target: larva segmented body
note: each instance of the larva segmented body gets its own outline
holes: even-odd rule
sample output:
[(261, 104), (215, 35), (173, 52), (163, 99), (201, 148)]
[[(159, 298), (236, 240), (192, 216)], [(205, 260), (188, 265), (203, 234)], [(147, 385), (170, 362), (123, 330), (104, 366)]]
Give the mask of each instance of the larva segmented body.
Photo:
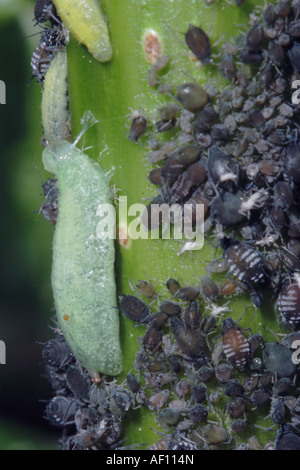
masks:
[(57, 52), (57, 53), (52, 61), (49, 69), (46, 74), (42, 98), (42, 120), (44, 132), (44, 136), (48, 144), (52, 144), (63, 140), (69, 135), (70, 131), (69, 121), (68, 102), (67, 64), (67, 56), (66, 52)]
[(276, 304), (276, 308), (278, 308), (281, 314), (284, 324), (294, 329), (300, 324), (300, 273), (294, 272), (287, 277), (284, 281)]
[(66, 141), (62, 141), (46, 148), (43, 153), (43, 161), (45, 168), (56, 175), (59, 194), (59, 210), (53, 244), (52, 284), (57, 315), (62, 331), (73, 353), (82, 365), (89, 371), (101, 372), (110, 375), (117, 375), (122, 367), (121, 353), (119, 341), (119, 324), (114, 273), (114, 240), (101, 237), (96, 229), (99, 220), (96, 214), (99, 204), (109, 204), (109, 186), (105, 175), (99, 164), (95, 162), (73, 145)]
[(261, 306), (263, 299), (261, 294), (256, 292), (256, 289), (263, 286), (267, 280), (267, 275), (263, 258), (260, 252), (256, 249), (251, 247), (248, 243), (242, 242), (226, 237), (221, 240), (221, 245), (223, 249), (224, 256), (229, 270), (228, 272), (233, 275), (236, 280), (235, 282), (239, 285), (244, 286), (252, 291), (252, 297), (253, 303), (257, 306)]
[(240, 327), (230, 318), (223, 321), (222, 331), (223, 349), (227, 359), (235, 366), (243, 370), (247, 367), (250, 357), (251, 352), (249, 343), (247, 339), (243, 333)]
[(81, 44), (85, 45), (94, 58), (101, 62), (105, 62), (111, 60), (112, 54), (112, 48), (109, 37), (108, 29), (98, 0), (53, 0), (59, 15), (65, 25), (72, 34)]

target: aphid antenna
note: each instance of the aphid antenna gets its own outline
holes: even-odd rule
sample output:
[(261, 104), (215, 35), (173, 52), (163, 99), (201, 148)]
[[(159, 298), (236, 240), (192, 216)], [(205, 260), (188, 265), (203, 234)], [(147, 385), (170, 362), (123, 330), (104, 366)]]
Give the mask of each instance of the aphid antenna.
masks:
[(141, 301), (143, 301), (142, 297), (140, 293), (136, 288), (133, 278), (130, 278), (132, 279), (128, 281), (129, 285), (131, 289)]
[[(81, 125), (82, 125), (82, 129), (76, 138), (73, 144), (71, 145), (76, 146), (77, 144), (81, 139), (89, 128), (93, 126), (97, 123), (99, 122), (92, 113), (91, 111), (85, 111), (80, 121)], [(94, 147), (90, 147), (88, 148), (92, 148)]]
[[(253, 428), (254, 427), (267, 432), (277, 432), (277, 427), (276, 429), (274, 424), (273, 426), (267, 428), (256, 424), (253, 424)], [(269, 416), (268, 416), (263, 419), (265, 419), (269, 418)]]
[[(237, 324), (239, 324), (246, 311), (251, 307), (253, 306), (250, 304), (248, 305), (247, 305), (241, 315), (236, 321)], [(251, 331), (252, 334), (252, 332), (251, 328), (248, 328), (246, 329)]]
[(237, 30), (237, 32), (243, 35), (245, 35), (245, 34), (247, 30), (248, 26), (244, 24), (235, 24), (233, 25)]
[(188, 76), (196, 85), (197, 83), (197, 81), (189, 72), (182, 70), (179, 71), (184, 75)]
[[(178, 38), (176, 33), (171, 27), (171, 26), (166, 23), (165, 24), (164, 26), (169, 29), (169, 30), (177, 42), (181, 45), (186, 45), (184, 41), (182, 41)], [(185, 33), (184, 32), (180, 32), (180, 34), (185, 35)]]
[[(127, 445), (129, 446), (116, 447), (115, 450), (128, 450), (133, 449), (140, 446), (145, 446), (149, 444), (149, 442), (145, 442), (147, 443), (142, 443)], [(125, 440), (124, 438), (123, 443)]]
[[(263, 326), (263, 329), (267, 331), (273, 335), (278, 342), (281, 342), (280, 338), (278, 337), (276, 333), (275, 333), (270, 329), (267, 327)], [(280, 334), (284, 336), (286, 335), (282, 334)]]

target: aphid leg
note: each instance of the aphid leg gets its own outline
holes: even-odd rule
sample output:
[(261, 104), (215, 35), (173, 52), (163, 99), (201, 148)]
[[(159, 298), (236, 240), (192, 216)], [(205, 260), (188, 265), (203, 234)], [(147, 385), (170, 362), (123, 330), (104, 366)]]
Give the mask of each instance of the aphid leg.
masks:
[(94, 371), (90, 371), (89, 374), (90, 374), (91, 382), (97, 384), (98, 384), (102, 382), (102, 380), (99, 373)]
[(98, 121), (92, 113), (91, 111), (85, 111), (80, 121), (81, 125), (82, 125), (82, 129), (76, 138), (73, 144), (73, 146), (76, 146), (77, 144), (89, 128), (96, 124)]

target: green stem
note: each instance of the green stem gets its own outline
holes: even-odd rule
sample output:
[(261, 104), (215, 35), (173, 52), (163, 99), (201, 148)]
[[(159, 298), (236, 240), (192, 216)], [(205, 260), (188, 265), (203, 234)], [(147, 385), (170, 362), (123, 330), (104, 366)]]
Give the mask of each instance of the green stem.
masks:
[[(206, 6), (202, 0), (187, 1), (183, 0), (116, 0), (112, 1), (102, 0), (102, 7), (107, 16), (113, 49), (113, 59), (108, 63), (97, 63), (89, 54), (85, 48), (72, 38), (68, 47), (69, 91), (73, 139), (81, 131), (80, 119), (85, 111), (90, 110), (98, 120), (98, 124), (87, 131), (84, 141), (84, 147), (93, 147), (86, 152), (111, 173), (111, 182), (120, 190), (118, 194), (127, 196), (129, 205), (142, 202), (155, 195), (155, 189), (146, 178), (151, 168), (147, 160), (148, 150), (147, 141), (152, 135), (151, 125), (146, 136), (141, 138), (142, 146), (132, 142), (127, 139), (130, 109), (143, 111), (150, 123), (154, 122), (158, 108), (172, 100), (168, 95), (158, 93), (157, 89), (149, 87), (147, 76), (150, 65), (146, 60), (143, 48), (143, 37), (147, 29), (154, 29), (160, 36), (164, 53), (170, 57), (170, 66), (161, 74), (162, 82), (176, 86), (194, 79), (202, 86), (215, 80), (218, 85), (225, 85), (215, 65), (201, 66), (192, 60), (183, 35), (189, 24), (199, 25), (209, 34), (212, 44), (222, 36), (229, 39), (238, 35), (238, 28), (234, 25), (248, 24), (249, 12), (259, 2), (249, 1), (240, 8), (221, 1), (210, 7)], [(136, 282), (148, 276), (155, 285), (157, 291), (162, 297), (166, 296), (165, 281), (170, 277), (175, 277), (183, 283), (197, 285), (199, 279), (205, 272), (205, 265), (215, 254), (215, 250), (207, 243), (197, 252), (181, 257), (177, 255), (181, 243), (173, 240), (139, 240), (133, 240), (129, 249), (123, 249), (117, 242), (116, 276), (119, 293), (125, 294), (132, 293), (128, 281)], [(149, 410), (143, 408), (134, 413), (126, 431), (127, 443), (152, 442), (159, 438), (149, 428), (160, 429)], [(124, 369), (120, 378), (121, 382), (133, 366), (134, 356), (138, 348), (136, 340), (145, 330), (141, 327), (135, 328), (129, 320), (121, 317), (121, 337), (124, 354)], [(241, 296), (230, 305), (238, 318), (249, 302), (248, 297)], [(257, 312), (252, 328), (259, 328), (263, 312)], [(161, 139), (169, 139), (176, 131), (168, 131)], [(266, 316), (264, 322), (268, 327), (273, 323)], [(253, 315), (253, 310), (244, 317), (249, 319)], [(219, 51), (216, 45), (212, 53)]]

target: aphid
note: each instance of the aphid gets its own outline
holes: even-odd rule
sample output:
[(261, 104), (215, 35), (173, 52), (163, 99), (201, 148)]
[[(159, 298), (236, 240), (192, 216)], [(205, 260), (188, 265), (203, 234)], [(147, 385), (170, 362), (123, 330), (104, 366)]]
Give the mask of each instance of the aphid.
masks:
[(159, 114), (160, 120), (156, 122), (156, 128), (158, 132), (163, 132), (168, 130), (172, 128), (176, 123), (176, 115), (178, 111), (178, 106), (172, 103), (170, 103), (159, 110)]
[(121, 424), (115, 419), (110, 416), (112, 415), (104, 415), (101, 419), (99, 424), (95, 427), (97, 442), (101, 443), (107, 446), (111, 446), (113, 444), (117, 442), (120, 437), (121, 431)]
[(219, 295), (219, 290), (217, 286), (213, 280), (208, 276), (202, 276), (201, 281), (202, 295), (209, 299), (216, 299)]
[(55, 7), (53, 4), (52, 0), (36, 0), (34, 7), (34, 17), (37, 23), (37, 24), (42, 23), (43, 23), (49, 20), (53, 24), (51, 25), (57, 24), (61, 21), (57, 17), (57, 15)]
[(90, 381), (87, 376), (82, 373), (78, 368), (74, 366), (69, 366), (66, 372), (66, 381), (69, 388), (73, 394), (75, 398), (80, 399), (88, 399), (90, 388)]
[(292, 46), (287, 52), (290, 62), (296, 73), (300, 71), (300, 42), (296, 41), (293, 41), (293, 45)]
[(210, 59), (211, 49), (209, 37), (207, 35), (200, 27), (192, 26), (194, 25), (189, 25), (188, 31), (185, 34), (185, 41), (189, 48), (196, 57), (204, 64), (209, 63)]
[(197, 403), (192, 407), (191, 408), (189, 412), (189, 416), (192, 420), (193, 422), (198, 423), (207, 421), (208, 413), (208, 411), (206, 407), (201, 404)]
[(162, 186), (163, 182), (162, 178), (161, 177), (161, 168), (156, 168), (152, 170), (151, 170), (149, 174), (148, 173), (148, 178), (152, 184), (159, 186)]
[(119, 306), (120, 310), (121, 310), (122, 314), (131, 320), (139, 323), (143, 323), (149, 321), (150, 311), (146, 304), (142, 301), (136, 297), (131, 295), (124, 295), (121, 299)]
[(39, 212), (41, 212), (45, 218), (45, 219), (54, 224), (56, 224), (57, 217), (58, 211), (58, 190), (56, 186), (56, 178), (52, 179), (48, 179), (45, 183), (42, 184), (43, 191), (46, 199), (42, 205)]
[(81, 449), (79, 448), (85, 449), (92, 446), (96, 444), (97, 437), (96, 436), (96, 431), (93, 429), (89, 429), (91, 430), (82, 431), (74, 436), (75, 444), (76, 449)]
[(227, 431), (223, 428), (219, 426), (212, 424), (206, 424), (208, 425), (204, 425), (201, 429), (201, 433), (205, 441), (208, 445), (216, 445), (224, 443), (230, 440), (230, 437)]
[(282, 398), (274, 398), (272, 399), (270, 416), (275, 425), (279, 425), (283, 423), (285, 416), (285, 407), (284, 402)]
[(203, 353), (204, 348), (201, 333), (199, 330), (192, 329), (188, 328), (182, 320), (176, 317), (171, 318), (171, 324), (176, 341), (182, 352), (190, 357), (196, 357)]
[(152, 315), (150, 319), (150, 323), (153, 328), (159, 329), (165, 324), (168, 319), (168, 314), (164, 312), (157, 312), (157, 313)]
[(200, 295), (200, 291), (198, 288), (191, 286), (186, 286), (188, 287), (183, 287), (179, 289), (176, 293), (176, 297), (182, 300), (192, 302), (190, 301), (195, 301), (199, 296)]
[(252, 26), (248, 31), (246, 35), (246, 44), (249, 49), (253, 50), (257, 50), (260, 46), (263, 39), (263, 29), (261, 25), (257, 23), (257, 25)]
[(74, 419), (77, 408), (76, 400), (61, 396), (56, 396), (49, 402), (46, 408), (46, 416), (51, 425), (63, 427), (74, 424)]
[(181, 306), (173, 302), (167, 300), (162, 302), (161, 301), (160, 308), (161, 312), (165, 313), (170, 317), (174, 316), (178, 316), (181, 312)]
[(183, 398), (187, 396), (190, 393), (191, 389), (191, 385), (186, 379), (179, 381), (175, 386), (175, 392), (179, 398)]
[(236, 292), (237, 286), (233, 281), (229, 280), (226, 280), (221, 289), (221, 295), (227, 296), (231, 296)]
[(46, 29), (42, 35), (41, 39), (39, 44), (34, 51), (31, 57), (31, 65), (33, 77), (36, 77), (38, 83), (42, 83), (49, 68), (52, 60), (56, 52), (63, 48), (65, 44), (65, 40), (59, 27), (54, 29)]
[(210, 216), (211, 220), (223, 225), (226, 227), (239, 224), (245, 217), (244, 213), (241, 213), (241, 208), (243, 193), (242, 191), (238, 191), (234, 193), (227, 191), (223, 194), (215, 197), (211, 203), (210, 208)]
[(268, 401), (270, 400), (271, 392), (267, 389), (268, 390), (263, 389), (259, 389), (259, 390), (254, 391), (251, 397), (251, 401), (253, 402), (254, 406), (258, 407), (263, 405)]
[(119, 340), (119, 323), (114, 272), (114, 240), (109, 238), (105, 229), (98, 222), (98, 211), (101, 204), (110, 204), (109, 195), (109, 187), (105, 174), (100, 166), (72, 144), (63, 140), (46, 148), (43, 153), (43, 162), (46, 169), (56, 175), (59, 194), (59, 211), (53, 243), (52, 285), (57, 316), (63, 333), (72, 352), (82, 365), (90, 372), (101, 372), (111, 375), (117, 375), (122, 367), (121, 351)]
[(276, 201), (280, 204), (285, 208), (289, 208), (293, 203), (294, 201), (294, 197), (293, 192), (291, 188), (288, 183), (283, 181), (278, 181), (274, 186), (274, 194), (276, 198)]
[(160, 345), (161, 343), (163, 334), (161, 329), (158, 329), (152, 326), (150, 326), (147, 330), (143, 338), (143, 346), (144, 346), (146, 350), (151, 351), (149, 352), (154, 353)]
[(214, 375), (214, 370), (209, 367), (205, 365), (204, 365), (198, 370), (197, 375), (197, 379), (198, 379), (202, 382), (207, 383), (211, 381), (213, 379)]
[(113, 415), (116, 419), (122, 419), (125, 413), (128, 411), (132, 404), (132, 399), (129, 393), (125, 390), (120, 389), (120, 390), (116, 389), (111, 393), (110, 400), (110, 409)]
[(52, 339), (46, 342), (43, 346), (42, 352), (42, 356), (45, 362), (50, 365), (55, 367), (62, 368), (68, 364), (72, 361), (73, 357), (72, 353), (69, 347), (63, 338), (55, 338), (57, 339)]
[(138, 280), (136, 287), (137, 287), (141, 294), (148, 298), (152, 298), (154, 296), (155, 292), (155, 291), (151, 283), (151, 282), (143, 280)]
[(191, 328), (198, 328), (200, 325), (201, 314), (200, 314), (198, 301), (192, 301), (185, 310), (183, 314), (183, 318), (186, 324)]
[(230, 417), (233, 419), (239, 418), (240, 416), (244, 414), (245, 410), (246, 410), (245, 401), (242, 397), (233, 397), (235, 398), (231, 398), (227, 406), (227, 411)]
[(300, 273), (295, 272), (288, 275), (283, 282), (276, 305), (276, 307), (279, 311), (281, 315), (284, 325), (291, 327), (292, 329), (296, 329), (300, 323)]
[(165, 404), (169, 396), (169, 390), (165, 389), (166, 390), (162, 390), (152, 395), (149, 399), (148, 404), (148, 408), (151, 410), (158, 410), (162, 408)]
[(234, 380), (230, 380), (226, 382), (225, 389), (225, 394), (230, 397), (234, 398), (235, 397), (243, 397), (245, 392), (244, 388), (238, 381)]
[(165, 162), (161, 168), (161, 176), (163, 181), (166, 182), (171, 182), (178, 178), (183, 171), (184, 171), (184, 165), (178, 161), (176, 157), (169, 157)]
[(245, 48), (239, 55), (240, 60), (245, 64), (247, 65), (251, 65), (260, 62), (262, 59), (262, 54), (258, 51), (252, 51), (251, 49), (247, 48)]
[[(288, 182), (292, 184), (299, 183), (300, 181), (300, 147), (297, 142), (295, 143), (290, 143), (287, 147), (284, 156), (284, 175)], [(300, 56), (300, 43), (299, 45), (299, 58)], [(300, 66), (299, 69), (300, 72)]]
[(219, 65), (220, 71), (224, 78), (226, 79), (230, 79), (234, 77), (235, 73), (235, 68), (233, 59), (231, 55), (227, 53), (223, 54), (223, 55)]
[(287, 395), (290, 390), (292, 383), (292, 379), (290, 378), (284, 378), (277, 380), (273, 387), (273, 395), (276, 396)]
[(192, 187), (192, 183), (187, 176), (186, 172), (184, 172), (177, 178), (170, 189), (170, 202), (171, 204), (184, 200), (189, 193)]
[(174, 426), (175, 425), (180, 421), (181, 417), (181, 413), (177, 411), (167, 407), (168, 408), (165, 408), (158, 414), (157, 419), (160, 425), (167, 429), (169, 429), (170, 426)]
[(209, 149), (209, 156), (208, 160), (207, 165), (208, 174), (213, 184), (221, 186), (225, 189), (229, 190), (238, 184), (239, 170), (238, 163), (218, 148), (218, 147), (214, 146)]
[(106, 62), (111, 60), (112, 54), (112, 47), (110, 42), (108, 28), (101, 9), (100, 3), (96, 0), (77, 0), (75, 3), (74, 0), (53, 0), (59, 15), (65, 25), (72, 34), (81, 44), (85, 45), (94, 58), (101, 62)]
[(46, 142), (50, 145), (63, 140), (69, 136), (70, 132), (70, 120), (68, 106), (68, 94), (67, 71), (67, 56), (66, 52), (57, 52), (57, 53), (51, 63), (45, 77), (43, 90), (41, 107), (42, 111), (42, 121)]
[(287, 424), (283, 424), (280, 428), (277, 435), (275, 449), (278, 450), (300, 450), (300, 437), (292, 431), (292, 427)]
[(168, 64), (170, 59), (169, 56), (165, 55), (164, 55), (157, 57), (157, 58), (156, 62), (153, 63), (152, 68), (155, 71), (159, 71), (165, 68)]
[(288, 235), (291, 237), (299, 238), (300, 236), (300, 218), (295, 215), (294, 213), (290, 213), (289, 216)]
[(273, 374), (277, 374), (278, 378), (289, 377), (294, 377), (297, 367), (292, 361), (292, 353), (290, 349), (286, 347), (282, 344), (276, 343), (265, 343), (263, 353), (263, 362), (266, 370)]
[(175, 356), (172, 356), (168, 358), (168, 360), (169, 366), (172, 371), (176, 373), (178, 373), (181, 371), (182, 367), (181, 361), (180, 358), (179, 358)]
[(214, 261), (213, 261), (206, 267), (206, 271), (210, 274), (215, 273), (221, 273), (225, 272), (228, 268), (227, 264), (225, 259), (219, 259)]
[(244, 370), (247, 366), (249, 362), (251, 353), (250, 349), (250, 345), (246, 337), (242, 332), (241, 328), (230, 318), (223, 320), (222, 331), (223, 349), (227, 359), (236, 367)]
[(247, 426), (247, 422), (244, 420), (238, 419), (234, 421), (231, 426), (231, 430), (236, 433), (242, 432), (246, 430)]
[(147, 450), (156, 450), (158, 451), (163, 450), (167, 450), (168, 444), (170, 440), (171, 436), (170, 434), (165, 436), (160, 439), (155, 443), (148, 447), (147, 446)]
[(263, 189), (262, 189), (252, 193), (252, 192), (244, 194), (243, 197), (240, 207), (239, 212), (244, 215), (247, 215), (248, 219), (250, 216), (251, 210), (253, 210), (260, 209), (264, 207), (268, 199), (268, 192)]
[(187, 109), (192, 112), (197, 111), (195, 110), (200, 110), (205, 107), (209, 100), (209, 96), (203, 88), (198, 85), (194, 83), (184, 83), (184, 84), (177, 86), (176, 97), (183, 107)]
[(199, 383), (199, 384), (194, 386), (192, 389), (192, 393), (191, 393), (194, 403), (202, 403), (207, 397), (207, 391), (206, 387), (203, 383)]
[[(224, 256), (226, 260), (229, 269), (229, 273), (233, 275), (237, 279), (237, 283), (239, 282), (252, 291), (255, 291), (255, 286), (265, 284), (266, 280), (266, 273), (264, 263), (262, 256), (258, 250), (253, 248), (247, 243), (238, 241), (227, 237), (224, 237), (220, 242), (223, 249)], [(258, 296), (257, 300), (258, 302), (257, 306), (260, 306), (261, 300)]]
[(257, 109), (254, 109), (250, 111), (247, 116), (249, 124), (253, 127), (260, 130), (264, 130), (266, 122), (266, 121), (261, 111)]
[(133, 142), (136, 142), (142, 134), (146, 131), (147, 125), (147, 120), (144, 116), (140, 115), (141, 116), (135, 116), (132, 121), (130, 128), (128, 139)]

